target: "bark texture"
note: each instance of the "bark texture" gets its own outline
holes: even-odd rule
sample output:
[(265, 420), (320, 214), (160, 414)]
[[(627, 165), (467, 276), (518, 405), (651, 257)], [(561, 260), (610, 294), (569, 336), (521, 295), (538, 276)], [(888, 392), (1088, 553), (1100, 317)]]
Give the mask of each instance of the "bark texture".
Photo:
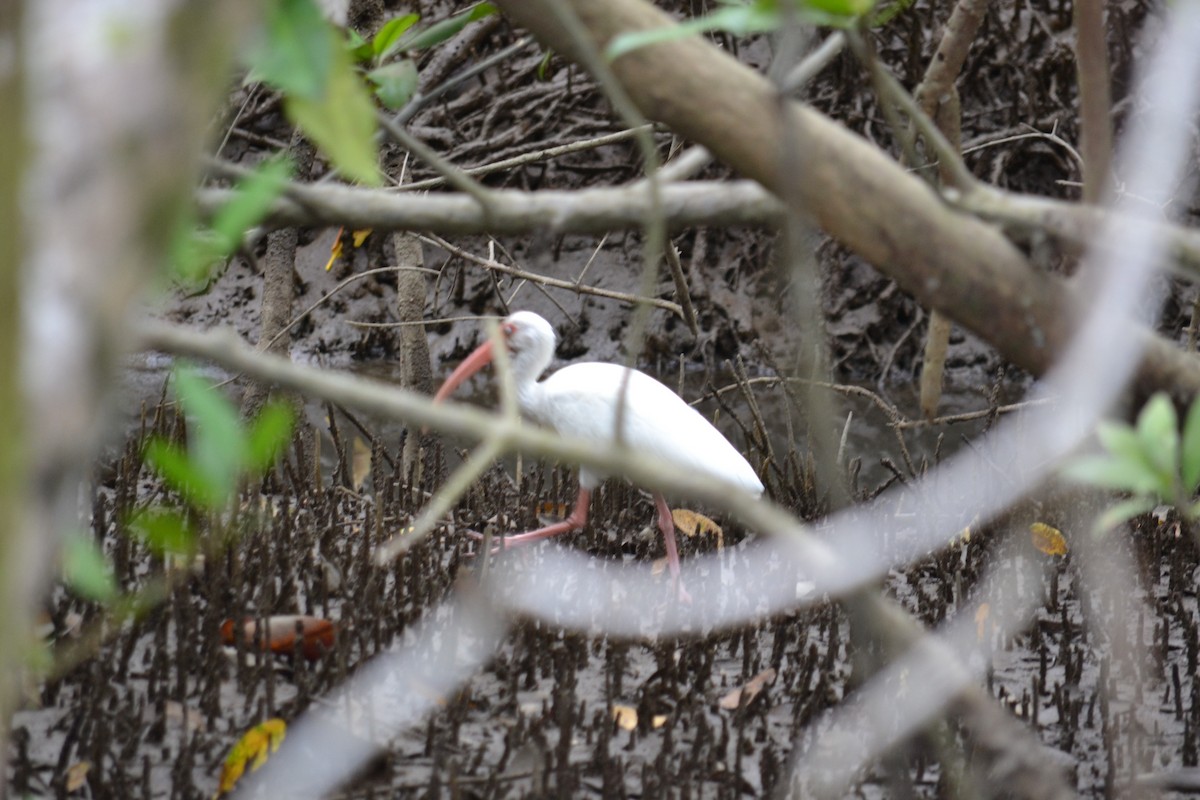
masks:
[[(420, 268), (425, 267), (421, 242), (412, 234), (400, 233), (393, 237), (397, 270), (397, 318), (402, 324), (399, 330), (400, 373), (402, 387), (427, 396), (433, 393), (432, 367), (426, 332), (423, 323), (425, 317), (426, 279)], [(402, 455), (402, 469), (414, 487), (420, 484), (421, 471), (426, 468), (422, 454), (428, 452), (432, 437), (422, 433), (416, 426), (410, 426)]]

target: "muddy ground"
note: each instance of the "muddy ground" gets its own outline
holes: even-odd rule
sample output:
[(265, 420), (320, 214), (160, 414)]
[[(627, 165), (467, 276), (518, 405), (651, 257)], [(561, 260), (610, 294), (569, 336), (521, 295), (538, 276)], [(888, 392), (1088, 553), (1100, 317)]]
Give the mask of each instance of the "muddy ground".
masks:
[[(435, 490), (458, 442), (430, 444), (428, 470), (415, 482), (398, 467), (403, 429), (313, 406), (307, 416), (323, 430), (324, 470), (317, 476), (295, 447), (231, 518), (210, 524), (210, 536), (237, 535), (139, 622), (109, 633), (100, 651), (60, 678), (32, 689), (16, 721), (10, 788), (19, 795), (184, 798), (212, 796), (223, 757), (241, 733), (269, 716), (293, 719), (377, 653), (401, 646), (404, 632), (474, 567), (472, 544), (454, 531), (498, 517), (515, 531), (532, 526), (543, 504), (571, 503), (575, 481), (569, 470), (528, 464), (518, 491), (508, 462), (488, 472), (455, 512), (454, 522), (387, 568), (374, 565), (373, 551), (420, 512), (413, 494)], [(422, 725), (405, 733), (346, 789), (346, 796), (550, 796), (736, 797), (768, 794), (786, 784), (791, 757), (818, 743), (831, 710), (850, 702), (865, 673), (840, 606), (825, 604), (705, 637), (626, 642), (521, 619), (491, 662)], [(979, 590), (986, 566), (1007, 561), (1032, 565), (1044, 581), (1011, 589), (1041, 596), (1035, 620), (1020, 635), (999, 638), (981, 622), (976, 657), (988, 663), (981, 684), (1033, 730), (1083, 796), (1128, 792), (1134, 777), (1196, 765), (1200, 703), (1196, 544), (1171, 520), (1146, 519), (1109, 543), (1137, 567), (1136, 603), (1117, 609), (1097, 599), (1071, 556), (1047, 556), (1031, 546), (1026, 526), (1039, 519), (1081, 537), (1079, 498), (1047, 494), (918, 564), (892, 573), (879, 588), (931, 626), (953, 618)], [(758, 437), (746, 394), (725, 392), (740, 356), (750, 377), (789, 367), (799, 347), (785, 276), (773, 265), (774, 239), (767, 231), (705, 229), (676, 236), (700, 323), (699, 337), (667, 312), (653, 313), (639, 363), (702, 405), (764, 474), (770, 495), (805, 519), (819, 519), (829, 502), (815, 491), (803, 417), (776, 386), (754, 389), (771, 436)], [(855, 498), (864, 502), (890, 483), (910, 480), (991, 421), (895, 431), (864, 387), (913, 418), (926, 314), (886, 278), (845, 250), (815, 235), (834, 380), (859, 389), (834, 396), (839, 432), (847, 414)], [(1066, 3), (993, 4), (960, 82), (971, 169), (1005, 187), (1073, 199), (1080, 175), (1062, 141), (1077, 142), (1070, 9)], [(621, 129), (590, 81), (557, 56), (539, 78), (543, 54), (532, 47), (416, 116), (412, 129), (463, 167)], [(427, 303), (426, 326), (436, 377), (481, 339), (477, 316), (528, 307), (552, 319), (561, 337), (557, 361), (622, 359), (629, 312), (624, 304), (493, 275), (426, 242)], [(324, 271), (334, 231), (305, 230), (297, 257), (295, 310), (312, 309), (291, 329), (296, 360), (389, 376), (398, 357), (396, 329), (360, 326), (395, 320), (395, 278), (385, 275), (351, 283), (323, 304), (317, 302), (346, 278), (373, 266), (361, 250)], [(144, 586), (165, 566), (127, 533), (130, 511), (170, 497), (139, 456), (146, 436), (184, 433), (173, 409), (159, 404), (167, 359), (153, 354), (130, 359), (120, 433), (96, 468), (84, 515), (126, 590)], [(493, 247), (525, 269), (625, 293), (638, 291), (640, 237), (622, 232), (605, 238), (505, 237)], [(939, 745), (970, 755), (971, 737), (952, 719), (923, 733), (861, 774), (857, 792), (870, 797), (951, 796), (961, 793), (964, 766)], [(560, 542), (600, 558), (653, 562), (662, 556), (648, 496), (612, 481), (598, 494), (589, 528)], [(155, 303), (156, 314), (200, 328), (224, 324), (257, 341), (261, 283), (257, 263), (238, 258), (202, 293), (173, 292)], [(947, 414), (1018, 399), (1028, 380), (978, 340), (960, 332), (951, 339)], [(621, 183), (641, 174), (635, 147), (623, 142), (492, 175), (489, 186), (558, 188)], [(334, 621), (337, 642), (311, 662), (297, 653), (268, 657), (220, 641), (223, 620), (306, 613)], [(858, 64), (843, 55), (811, 87), (811, 103), (890, 150), (895, 148)], [(948, 7), (921, 2), (878, 32), (879, 53), (909, 87), (918, 82)], [(220, 155), (244, 163), (256, 160), (289, 135), (270, 96), (235, 96), (248, 105)], [(1148, 10), (1144, 3), (1109, 4), (1114, 90), (1121, 123), (1135, 36)], [(55, 641), (68, 648), (101, 610), (59, 588), (47, 602)], [(516, 40), (506, 23), (493, 21), (460, 53), (424, 68), (453, 71)], [(1173, 285), (1164, 312), (1163, 332), (1181, 338), (1195, 289)], [(768, 669), (775, 673), (762, 692), (738, 708), (723, 708), (721, 699)], [(716, 37), (756, 67), (770, 60), (766, 42)], [(734, 560), (757, 536), (727, 524), (720, 557)], [(1040, 242), (1024, 243), (1047, 269), (1070, 271), (1069, 261)], [(1110, 642), (1085, 622), (1115, 614), (1125, 642)], [(355, 438), (372, 452), (369, 475), (355, 475)], [(710, 536), (684, 540), (683, 557), (719, 548)], [(467, 237), (451, 244), (485, 256), (490, 242)], [(618, 704), (637, 710), (632, 730), (613, 720)], [(983, 775), (978, 794), (1004, 794)], [(413, 178), (434, 176), (416, 163)], [(658, 296), (673, 297), (665, 278)]]

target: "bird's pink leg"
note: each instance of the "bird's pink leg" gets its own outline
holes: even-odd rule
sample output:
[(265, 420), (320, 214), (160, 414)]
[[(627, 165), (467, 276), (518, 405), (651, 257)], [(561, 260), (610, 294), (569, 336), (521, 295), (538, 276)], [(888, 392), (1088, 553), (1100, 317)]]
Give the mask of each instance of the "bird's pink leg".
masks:
[(568, 517), (562, 521), (545, 527), (524, 533), (501, 537), (499, 541), (501, 547), (524, 544), (555, 536), (573, 530), (581, 528), (586, 524), (590, 501), (590, 490), (581, 487), (574, 508)]
[(690, 604), (692, 599), (680, 581), (680, 565), (676, 542), (674, 525), (669, 506), (661, 493), (654, 492), (653, 495), (657, 511), (658, 525), (664, 537), (669, 569), (672, 577), (673, 584), (677, 592), (679, 601)]

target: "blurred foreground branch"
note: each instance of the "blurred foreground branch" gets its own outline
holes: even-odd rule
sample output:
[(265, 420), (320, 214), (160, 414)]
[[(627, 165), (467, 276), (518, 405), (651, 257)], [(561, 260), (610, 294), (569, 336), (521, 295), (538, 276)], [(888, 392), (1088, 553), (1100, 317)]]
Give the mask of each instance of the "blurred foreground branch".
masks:
[[(499, 451), (515, 449), (588, 465), (615, 474), (623, 474), (640, 485), (694, 496), (734, 514), (756, 528), (772, 534), (780, 555), (826, 579), (838, 574), (851, 578), (846, 559), (807, 532), (807, 528), (778, 506), (724, 486), (719, 480), (675, 470), (644, 454), (633, 455), (619, 445), (599, 449), (594, 443), (573, 440), (493, 414), (456, 404), (434, 406), (429, 398), (360, 378), (302, 366), (253, 350), (230, 331), (203, 333), (154, 322), (140, 327), (141, 344), (181, 355), (207, 359), (258, 378), (368, 412), (483, 440), (488, 459)], [(1028, 741), (1028, 733), (976, 685), (963, 680), (929, 709), (929, 714), (949, 705), (972, 732), (990, 774), (1009, 775), (1016, 771), (1043, 790), (1039, 797), (1068, 796), (1059, 769)], [(864, 585), (873, 576), (859, 572), (842, 585), (849, 603), (888, 632), (887, 646), (901, 651), (926, 640), (927, 634), (911, 616)], [(554, 596), (553, 580), (572, 572), (548, 567), (551, 583), (531, 575), (506, 580), (503, 561), (495, 570), (489, 605), (529, 613), (531, 592), (540, 591), (543, 601)], [(660, 633), (690, 628), (693, 609), (681, 609), (672, 602), (662, 613), (663, 628), (647, 630)], [(638, 635), (638, 629), (614, 624), (609, 630), (612, 635)], [(949, 669), (957, 662), (951, 653), (938, 648), (938, 659)], [(707, 613), (706, 601), (715, 609), (718, 598), (700, 597), (695, 605)], [(715, 624), (726, 625), (744, 621), (726, 616)], [(647, 610), (639, 605), (635, 612), (644, 624)], [(406, 712), (404, 719), (410, 722), (420, 717), (418, 712)], [(587, 576), (577, 572), (569, 580), (586, 580)], [(779, 560), (775, 562), (775, 571), (788, 571)], [(646, 587), (630, 586), (632, 596)], [(754, 606), (742, 615), (762, 613)], [(541, 607), (565, 611), (561, 604)], [(364, 749), (356, 757), (366, 758), (370, 749)], [(804, 604), (793, 597), (792, 606)], [(569, 617), (559, 624), (571, 625)]]

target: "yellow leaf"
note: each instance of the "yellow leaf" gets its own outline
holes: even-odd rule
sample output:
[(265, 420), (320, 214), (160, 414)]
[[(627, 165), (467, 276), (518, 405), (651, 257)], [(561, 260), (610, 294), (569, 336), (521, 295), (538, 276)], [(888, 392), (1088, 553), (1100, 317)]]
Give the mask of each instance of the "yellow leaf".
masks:
[(231, 749), (223, 764), (219, 782), (219, 787), (215, 797), (219, 797), (230, 792), (244, 774), (248, 763), (252, 772), (261, 767), (266, 761), (270, 753), (276, 752), (286, 735), (286, 724), (282, 719), (272, 718), (252, 728), (243, 735)]
[(372, 447), (360, 437), (355, 436), (353, 444), (353, 450), (351, 468), (352, 485), (357, 489), (361, 489), (364, 485), (366, 479), (370, 473), (372, 462)]
[(638, 724), (638, 717), (636, 709), (631, 706), (620, 704), (614, 704), (612, 708), (612, 718), (622, 729), (627, 731), (634, 730)]
[(697, 512), (687, 509), (673, 509), (671, 513), (674, 524), (680, 531), (689, 536), (694, 536), (698, 534), (722, 536), (722, 529), (711, 519)]
[(1033, 544), (1037, 549), (1045, 554), (1054, 556), (1065, 555), (1068, 551), (1067, 543), (1061, 531), (1049, 525), (1040, 522), (1036, 522), (1030, 525), (1030, 531)]
[(344, 228), (339, 228), (334, 243), (331, 248), (331, 255), (325, 267), (325, 271), (330, 271), (335, 262), (342, 257), (344, 252), (343, 241), (343, 236)]
[(951, 547), (965, 545), (969, 545), (972, 537), (972, 526), (974, 526), (980, 521), (977, 514), (964, 528), (950, 538), (949, 543)]
[(766, 686), (773, 682), (777, 676), (774, 668), (768, 668), (752, 678), (742, 687), (736, 688), (722, 697), (718, 704), (724, 710), (736, 710), (741, 705), (748, 705), (762, 690)]
[(661, 728), (666, 723), (667, 719), (667, 715), (663, 715), (654, 715), (652, 719), (652, 728), (655, 729)]
[(564, 503), (558, 503), (551, 501), (545, 501), (538, 504), (536, 514), (540, 517), (548, 517), (565, 518), (568, 514), (567, 505)]
[(980, 643), (984, 640), (984, 634), (985, 624), (989, 617), (990, 613), (990, 606), (987, 602), (980, 605), (975, 614), (975, 620), (977, 628), (977, 638)]
[(361, 247), (366, 239), (372, 232), (373, 229), (367, 228), (369, 229), (361, 229), (352, 231), (352, 241), (355, 248)]
[(84, 785), (91, 766), (91, 762), (86, 760), (75, 763), (67, 770), (65, 782), (65, 786), (66, 792), (71, 793), (76, 791)]
[(687, 509), (674, 509), (671, 513), (675, 527), (688, 536), (704, 535), (716, 537), (718, 550), (723, 548), (723, 529), (709, 518), (697, 512)]

